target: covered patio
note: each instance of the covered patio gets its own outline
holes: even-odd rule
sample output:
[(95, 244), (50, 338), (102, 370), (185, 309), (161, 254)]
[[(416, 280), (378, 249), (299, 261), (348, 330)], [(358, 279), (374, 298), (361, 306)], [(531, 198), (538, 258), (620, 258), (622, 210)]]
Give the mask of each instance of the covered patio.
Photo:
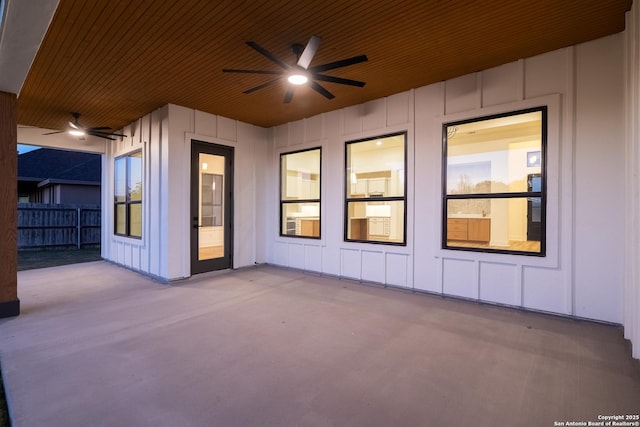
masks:
[(0, 320), (0, 357), (13, 426), (153, 425), (158, 426), (285, 426), (499, 425), (550, 426), (556, 421), (598, 421), (598, 415), (638, 414), (640, 398), (640, 373), (619, 327), (398, 290), (266, 265), (203, 275), (166, 285), (103, 261), (18, 272), (21, 316)]

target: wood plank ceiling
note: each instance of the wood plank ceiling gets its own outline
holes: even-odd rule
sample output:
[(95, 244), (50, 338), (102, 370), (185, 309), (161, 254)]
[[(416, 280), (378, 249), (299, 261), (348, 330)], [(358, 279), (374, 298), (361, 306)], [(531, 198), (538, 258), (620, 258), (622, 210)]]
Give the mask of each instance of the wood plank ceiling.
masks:
[[(268, 127), (379, 98), (622, 31), (631, 0), (396, 0), (255, 0), (249, 1), (227, 0), (61, 0), (52, 22), (18, 98), (18, 124), (64, 130), (73, 110), (82, 113), (81, 122), (86, 126), (108, 126), (118, 129), (165, 104), (172, 103)], [(278, 66), (246, 45), (246, 41), (253, 40), (288, 63), (296, 62), (290, 46), (294, 43), (305, 44), (312, 35), (321, 36), (322, 42), (311, 66), (363, 54), (368, 55), (370, 61), (327, 72), (331, 75), (367, 82), (363, 88), (327, 83), (322, 84), (336, 96), (330, 101), (307, 87), (297, 88), (291, 104), (284, 104), (285, 82), (248, 94), (242, 92), (269, 80), (274, 76), (221, 73), (223, 68), (278, 70)]]

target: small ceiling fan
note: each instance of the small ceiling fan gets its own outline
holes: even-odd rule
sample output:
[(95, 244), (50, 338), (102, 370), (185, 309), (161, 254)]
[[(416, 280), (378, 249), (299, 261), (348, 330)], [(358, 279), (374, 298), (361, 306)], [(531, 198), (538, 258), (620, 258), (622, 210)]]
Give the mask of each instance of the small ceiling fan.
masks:
[[(82, 137), (86, 135), (90, 135), (110, 140), (115, 140), (114, 136), (115, 137), (125, 137), (126, 135), (108, 132), (111, 128), (107, 126), (95, 127), (88, 128), (81, 125), (79, 122), (80, 113), (74, 112), (70, 114), (72, 114), (74, 120), (68, 122), (70, 127), (69, 133), (75, 136)], [(42, 135), (48, 135), (61, 133), (66, 131), (54, 131)]]
[(310, 67), (311, 62), (316, 53), (321, 41), (320, 37), (312, 36), (306, 46), (299, 44), (293, 44), (292, 49), (297, 58), (297, 62), (291, 66), (252, 40), (245, 43), (278, 66), (283, 70), (275, 70), (222, 69), (226, 73), (235, 73), (256, 74), (275, 75), (279, 77), (242, 92), (248, 94), (273, 85), (285, 79), (290, 83), (284, 97), (284, 103), (290, 103), (292, 99), (296, 86), (308, 83), (312, 89), (329, 99), (334, 99), (334, 95), (317, 82), (320, 81), (360, 87), (365, 86), (365, 82), (323, 74), (324, 72), (368, 61), (367, 55), (361, 55), (337, 61)]

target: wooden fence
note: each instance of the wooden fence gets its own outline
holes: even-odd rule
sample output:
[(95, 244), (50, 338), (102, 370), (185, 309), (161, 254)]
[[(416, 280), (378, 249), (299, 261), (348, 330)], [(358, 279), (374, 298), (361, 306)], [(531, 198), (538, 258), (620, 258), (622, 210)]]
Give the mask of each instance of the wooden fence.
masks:
[(67, 204), (63, 205), (18, 203), (18, 249), (44, 248), (51, 247), (67, 247), (74, 246), (78, 248), (91, 245), (100, 245), (101, 233), (101, 208), (97, 205), (73, 205)]

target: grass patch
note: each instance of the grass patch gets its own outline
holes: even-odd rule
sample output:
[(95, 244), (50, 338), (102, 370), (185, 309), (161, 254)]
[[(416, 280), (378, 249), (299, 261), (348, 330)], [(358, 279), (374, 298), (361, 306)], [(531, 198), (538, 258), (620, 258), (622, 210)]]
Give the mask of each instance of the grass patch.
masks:
[(2, 378), (2, 373), (0, 369), (0, 427), (10, 427), (10, 422), (4, 389)]
[(17, 270), (19, 271), (42, 268), (71, 264), (101, 260), (100, 248), (84, 248), (80, 249), (74, 248), (63, 248), (59, 249), (35, 250), (18, 250), (18, 263)]

